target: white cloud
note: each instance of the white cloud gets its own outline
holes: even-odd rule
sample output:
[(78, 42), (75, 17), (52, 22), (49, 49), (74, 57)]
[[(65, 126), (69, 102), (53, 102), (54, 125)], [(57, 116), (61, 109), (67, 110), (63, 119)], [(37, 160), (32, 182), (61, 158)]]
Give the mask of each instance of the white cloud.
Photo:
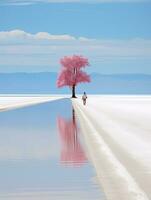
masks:
[(129, 61), (140, 60), (151, 61), (151, 40), (146, 40), (137, 38), (129, 40), (107, 40), (91, 39), (83, 37), (78, 38), (68, 35), (52, 35), (48, 33), (41, 32), (34, 34), (28, 33), (21, 30), (14, 30), (12, 31), (4, 32), (0, 32), (0, 71), (6, 71), (5, 67), (9, 66), (16, 67), (15, 70), (22, 71), (56, 71), (59, 67), (59, 59), (65, 55), (80, 54), (87, 56), (93, 65), (101, 65), (105, 63), (111, 63), (117, 61), (123, 61), (121, 62)]
[(27, 5), (39, 3), (124, 3), (129, 2), (127, 3), (136, 2), (150, 2), (150, 0), (1, 0), (0, 3), (0, 5)]
[(34, 40), (32, 41), (39, 40), (75, 40), (75, 38), (69, 35), (52, 35), (46, 32), (39, 32), (35, 34), (28, 33), (24, 31), (20, 30), (14, 30), (10, 31), (1, 31), (0, 34), (0, 42), (4, 41), (5, 44), (5, 41), (9, 41), (10, 43), (10, 40), (15, 41), (16, 39), (16, 42), (20, 42), (22, 39), (22, 42), (26, 40)]

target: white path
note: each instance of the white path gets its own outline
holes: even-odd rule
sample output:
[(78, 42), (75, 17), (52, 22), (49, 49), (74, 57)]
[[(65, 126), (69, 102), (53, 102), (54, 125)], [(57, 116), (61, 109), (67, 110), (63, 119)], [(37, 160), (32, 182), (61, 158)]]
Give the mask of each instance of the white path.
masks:
[(0, 96), (0, 111), (4, 111), (12, 109), (17, 109), (15, 108), (23, 107), (36, 104), (47, 102), (60, 99), (65, 98), (65, 96), (47, 96), (49, 95), (45, 96), (43, 95), (35, 96), (12, 96), (6, 95), (8, 96)]
[(82, 105), (81, 99), (73, 99), (72, 102), (76, 112), (76, 116), (80, 123), (82, 131), (84, 135), (89, 155), (96, 170), (99, 181), (104, 190), (105, 193), (108, 200), (151, 200), (151, 96), (90, 96), (86, 106)]

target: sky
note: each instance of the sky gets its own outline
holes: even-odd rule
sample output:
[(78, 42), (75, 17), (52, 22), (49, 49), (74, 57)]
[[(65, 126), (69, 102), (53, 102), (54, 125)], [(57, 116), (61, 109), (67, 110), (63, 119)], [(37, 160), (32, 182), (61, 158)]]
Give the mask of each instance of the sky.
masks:
[(60, 63), (59, 61), (63, 56), (76, 54), (88, 57), (90, 64), (88, 72), (95, 72), (105, 74), (130, 73), (136, 73), (151, 74), (151, 28), (150, 24), (151, 14), (151, 0), (66, 0), (0, 0), (0, 72), (45, 72), (47, 71), (58, 72), (60, 68)]

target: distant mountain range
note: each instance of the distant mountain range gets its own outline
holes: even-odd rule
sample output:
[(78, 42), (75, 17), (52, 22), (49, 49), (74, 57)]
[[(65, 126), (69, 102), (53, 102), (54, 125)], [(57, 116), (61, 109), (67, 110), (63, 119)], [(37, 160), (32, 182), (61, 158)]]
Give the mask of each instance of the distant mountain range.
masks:
[[(81, 84), (76, 88), (77, 93), (83, 93), (84, 90), (88, 93), (95, 94), (151, 94), (151, 75), (137, 74), (124, 74), (108, 75), (104, 75), (96, 73), (92, 73), (91, 76), (92, 81), (91, 83)], [(26, 94), (24, 93), (31, 94), (69, 94), (70, 92), (69, 88), (67, 87), (66, 87), (59, 89), (56, 86), (57, 73), (51, 72), (42, 72), (40, 73), (0, 73), (0, 94)]]

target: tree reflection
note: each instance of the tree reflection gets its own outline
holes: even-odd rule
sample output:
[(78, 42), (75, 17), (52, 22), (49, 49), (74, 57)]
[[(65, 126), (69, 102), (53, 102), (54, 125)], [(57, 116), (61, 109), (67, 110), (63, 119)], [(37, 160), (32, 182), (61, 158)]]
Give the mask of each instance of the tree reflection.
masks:
[(68, 120), (67, 120), (62, 117), (58, 117), (57, 120), (58, 127), (61, 143), (61, 158), (60, 158), (62, 163), (71, 165), (75, 165), (77, 166), (82, 164), (86, 161), (86, 157), (80, 143), (78, 136), (78, 129), (76, 124), (74, 108), (72, 111), (72, 118)]

